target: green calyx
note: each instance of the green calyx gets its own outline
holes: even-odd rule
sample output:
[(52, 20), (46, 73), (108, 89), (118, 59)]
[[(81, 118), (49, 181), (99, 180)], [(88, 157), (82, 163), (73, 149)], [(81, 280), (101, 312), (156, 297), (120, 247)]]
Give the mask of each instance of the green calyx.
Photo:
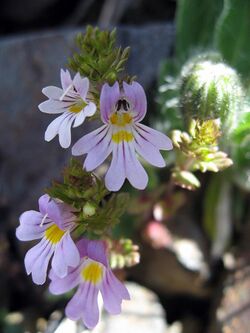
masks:
[(72, 159), (69, 166), (64, 171), (63, 182), (54, 182), (50, 188), (48, 188), (46, 192), (53, 198), (58, 199), (71, 206), (77, 218), (78, 225), (77, 232), (80, 235), (87, 233), (91, 235), (98, 236), (109, 231), (109, 229), (119, 222), (121, 215), (123, 214), (127, 207), (129, 199), (129, 195), (125, 193), (111, 194), (105, 187), (102, 181), (93, 174), (83, 170), (82, 165), (77, 159)]
[(89, 25), (86, 30), (85, 34), (78, 34), (76, 40), (79, 51), (73, 55), (71, 59), (69, 59), (69, 66), (73, 71), (78, 72), (83, 76), (87, 77), (91, 82), (97, 86), (105, 82), (112, 84), (118, 79), (119, 73), (123, 71), (129, 55), (129, 46), (124, 49), (120, 47), (115, 47), (116, 37), (116, 30), (108, 31), (102, 31)]
[(220, 122), (218, 119), (202, 120), (193, 120), (190, 123), (188, 133), (177, 130), (172, 131), (172, 140), (174, 145), (177, 149), (176, 156), (176, 164), (172, 171), (172, 178), (176, 184), (188, 189), (194, 189), (200, 186), (198, 179), (191, 172), (198, 170), (202, 172), (210, 171), (217, 172), (227, 168), (233, 164), (232, 160), (228, 157), (226, 153), (219, 151), (218, 140), (221, 135), (220, 126)]

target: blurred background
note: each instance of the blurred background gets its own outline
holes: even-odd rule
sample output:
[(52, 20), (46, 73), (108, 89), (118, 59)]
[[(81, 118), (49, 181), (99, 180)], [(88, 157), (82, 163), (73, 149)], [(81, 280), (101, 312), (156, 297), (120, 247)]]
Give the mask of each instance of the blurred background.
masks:
[[(160, 111), (165, 120), (166, 104), (159, 94), (168, 70), (172, 76), (173, 72), (166, 61), (176, 55), (176, 35), (187, 28), (186, 37), (179, 41), (177, 52), (181, 53), (182, 46), (189, 37), (190, 47), (204, 48), (205, 43), (213, 33), (214, 26), (211, 13), (218, 13), (233, 0), (200, 1), (190, 0), (192, 10), (196, 4), (195, 16), (188, 8), (186, 0), (70, 0), (2, 0), (0, 16), (0, 220), (0, 332), (7, 333), (76, 333), (85, 332), (84, 328), (65, 319), (63, 311), (67, 298), (52, 297), (47, 291), (47, 287), (35, 286), (24, 271), (23, 258), (30, 245), (16, 240), (15, 232), (20, 214), (26, 210), (37, 208), (37, 200), (51, 180), (59, 178), (61, 170), (70, 157), (70, 152), (60, 148), (57, 139), (48, 144), (43, 139), (45, 129), (51, 119), (38, 111), (37, 105), (45, 99), (40, 90), (47, 85), (59, 85), (59, 70), (66, 67), (68, 58), (75, 49), (74, 39), (77, 32), (84, 31), (87, 24), (97, 25), (101, 28), (117, 28), (117, 45), (132, 46), (127, 69), (129, 74), (135, 74), (147, 92), (149, 107), (149, 118), (155, 119)], [(173, 192), (169, 189), (144, 193), (132, 203), (130, 214), (135, 218), (125, 221), (124, 230), (118, 231), (125, 237), (131, 237), (135, 243), (140, 245), (141, 263), (131, 269), (117, 271), (120, 276), (127, 279), (133, 300), (124, 306), (123, 315), (112, 318), (104, 314), (102, 324), (94, 332), (111, 333), (145, 333), (149, 332), (160, 333), (249, 333), (248, 320), (250, 312), (250, 275), (248, 243), (249, 225), (249, 198), (244, 188), (231, 204), (238, 215), (232, 224), (224, 223), (220, 232), (224, 238), (211, 239), (202, 224), (203, 204), (200, 200), (206, 191), (209, 178), (202, 173), (200, 180), (204, 185), (199, 190), (191, 192), (181, 189)], [(231, 248), (240, 243), (244, 250), (238, 261), (223, 243), (229, 232), (231, 236)], [(214, 242), (217, 246), (223, 242), (222, 248), (217, 256), (210, 255)], [(88, 124), (82, 129), (75, 129), (73, 137), (73, 143), (83, 131), (88, 132)], [(250, 12), (246, 11), (245, 22), (250, 22)], [(243, 228), (239, 222), (242, 216), (245, 222)], [(185, 13), (189, 19), (181, 21)], [(234, 206), (235, 201), (244, 203)], [(247, 23), (243, 28), (249, 32)], [(166, 220), (167, 224), (157, 223)]]

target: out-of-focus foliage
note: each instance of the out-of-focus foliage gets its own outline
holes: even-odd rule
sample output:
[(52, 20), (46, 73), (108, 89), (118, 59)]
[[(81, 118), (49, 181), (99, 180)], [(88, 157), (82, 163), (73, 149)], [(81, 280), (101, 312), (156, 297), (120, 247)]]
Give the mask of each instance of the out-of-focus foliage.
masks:
[[(250, 9), (250, 0), (227, 0), (197, 1), (179, 0), (176, 18), (177, 31), (176, 50), (175, 59), (166, 61), (162, 66), (159, 81), (159, 94), (158, 99), (160, 106), (161, 115), (159, 128), (169, 130), (187, 131), (191, 119), (205, 120), (210, 119), (220, 119), (222, 132), (219, 144), (228, 153), (234, 164), (231, 174), (233, 180), (241, 187), (245, 189), (250, 189), (250, 160), (249, 143), (250, 131), (249, 100), (250, 46), (249, 41), (250, 21), (249, 17)], [(183, 178), (181, 174), (177, 175), (175, 169), (174, 177)], [(190, 179), (189, 173), (186, 178)], [(187, 172), (191, 170), (183, 170)]]
[(176, 56), (183, 64), (193, 52), (196, 53), (213, 45), (213, 33), (214, 28), (223, 8), (223, 0), (179, 0), (176, 18), (177, 31), (176, 48)]
[[(226, 61), (233, 67), (245, 78), (249, 80), (250, 70), (250, 45), (249, 41), (250, 23), (250, 0), (224, 0), (223, 10), (218, 20), (214, 35), (215, 41), (215, 46), (221, 53)], [(215, 1), (211, 1), (214, 3)]]
[[(205, 195), (202, 203), (203, 211), (203, 226), (206, 233), (213, 243), (212, 250), (217, 256), (224, 252), (230, 237), (232, 211), (230, 211), (230, 203), (234, 202), (233, 195), (239, 198), (242, 189), (250, 192), (250, 45), (249, 41), (250, 23), (250, 0), (179, 0), (176, 17), (176, 42), (175, 55), (173, 59), (168, 59), (162, 64), (159, 79), (159, 93), (158, 98), (160, 114), (157, 124), (163, 130), (172, 131), (172, 138), (176, 150), (173, 156), (172, 180), (178, 185), (189, 190), (193, 190), (203, 185)], [(194, 173), (196, 169), (202, 172), (213, 171), (218, 172), (208, 178), (204, 178), (207, 183), (201, 184), (198, 176)], [(210, 142), (198, 139), (197, 130), (201, 133), (212, 133)], [(237, 201), (240, 212), (244, 211), (244, 203), (241, 199)], [(237, 185), (235, 192), (231, 191), (233, 184)], [(191, 123), (199, 125), (190, 129)], [(219, 127), (215, 131), (216, 123)], [(230, 166), (227, 171), (222, 170)]]

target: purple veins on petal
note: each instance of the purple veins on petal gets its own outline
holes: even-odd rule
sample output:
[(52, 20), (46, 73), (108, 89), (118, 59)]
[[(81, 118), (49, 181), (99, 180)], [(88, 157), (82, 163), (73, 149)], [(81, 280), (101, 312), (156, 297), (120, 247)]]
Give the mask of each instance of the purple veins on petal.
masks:
[(134, 120), (137, 122), (142, 120), (144, 117), (146, 113), (147, 107), (147, 102), (146, 95), (143, 88), (142, 87), (139, 83), (134, 81), (132, 84), (128, 84), (125, 82), (123, 82), (123, 87), (125, 96), (127, 97), (130, 103), (132, 103), (133, 111), (135, 114)]
[(169, 150), (173, 148), (171, 140), (166, 135), (139, 123), (146, 115), (147, 103), (146, 96), (142, 87), (139, 83), (134, 81), (130, 85), (124, 81), (121, 88), (117, 81), (113, 86), (109, 86), (107, 83), (103, 85), (100, 100), (100, 109), (101, 115), (104, 125), (92, 132), (84, 136), (76, 142), (72, 149), (72, 154), (77, 156), (87, 154), (84, 164), (84, 168), (88, 171), (92, 171), (102, 164), (112, 152), (112, 157), (110, 165), (105, 176), (105, 185), (109, 191), (118, 191), (122, 186), (126, 178), (136, 188), (142, 190), (147, 186), (148, 180), (147, 174), (137, 157), (137, 153), (146, 161), (151, 164), (158, 167), (164, 167), (166, 164), (159, 150)]
[(98, 302), (97, 301), (99, 292), (101, 292), (103, 299), (105, 308), (111, 313), (116, 314), (120, 313), (122, 300), (130, 298), (126, 288), (113, 274), (109, 266), (107, 256), (105, 243), (102, 241), (91, 241), (86, 239), (82, 239), (76, 244), (82, 259), (76, 269), (69, 269), (67, 276), (60, 278), (52, 270), (49, 276), (51, 280), (50, 287), (50, 291), (54, 294), (59, 294), (68, 291), (77, 286), (79, 286), (75, 294), (66, 306), (65, 312), (68, 317), (73, 320), (77, 320), (81, 318), (86, 326), (90, 329), (94, 328), (98, 322), (99, 316)]
[(116, 144), (118, 145), (114, 145), (114, 148), (112, 154), (113, 154), (111, 164), (106, 174), (105, 179), (105, 185), (109, 191), (118, 191), (122, 186), (125, 180), (126, 175), (125, 174), (124, 157), (122, 144)]
[(64, 148), (68, 148), (71, 143), (71, 128), (79, 126), (84, 122), (86, 117), (92, 116), (96, 111), (96, 105), (91, 100), (89, 89), (89, 82), (88, 78), (82, 78), (78, 72), (72, 80), (70, 72), (61, 70), (61, 79), (62, 89), (54, 86), (45, 87), (42, 91), (48, 99), (38, 106), (41, 112), (53, 114), (57, 114), (62, 113), (62, 115), (52, 121), (45, 133), (45, 140), (48, 141), (52, 140), (57, 135), (59, 135), (59, 143)]
[(107, 125), (103, 125), (103, 126), (84, 136), (75, 143), (72, 148), (72, 154), (75, 156), (79, 156), (90, 152), (98, 143), (102, 141), (108, 132), (109, 128), (108, 129)]
[(121, 96), (118, 82), (114, 82), (116, 83), (112, 86), (109, 86), (106, 82), (103, 86), (101, 91), (100, 100), (100, 108), (102, 120), (104, 123), (108, 123), (110, 115), (114, 108), (116, 103), (119, 99)]
[(71, 207), (63, 203), (59, 203), (50, 198), (48, 195), (43, 195), (39, 200), (39, 206), (40, 212), (34, 211), (28, 211), (23, 213), (20, 217), (20, 224), (16, 231), (17, 238), (23, 241), (41, 239), (39, 243), (30, 249), (27, 253), (24, 261), (27, 274), (31, 274), (34, 282), (38, 284), (42, 284), (45, 282), (49, 263), (52, 257), (52, 265), (57, 275), (62, 277), (66, 275), (69, 267), (75, 267), (79, 264), (80, 258), (79, 252), (70, 235), (70, 233), (75, 227), (75, 216), (71, 211)]

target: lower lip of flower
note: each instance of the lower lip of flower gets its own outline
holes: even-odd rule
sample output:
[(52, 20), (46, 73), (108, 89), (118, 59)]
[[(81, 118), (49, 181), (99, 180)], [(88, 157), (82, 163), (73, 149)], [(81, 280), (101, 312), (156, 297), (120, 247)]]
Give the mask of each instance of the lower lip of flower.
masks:
[(85, 282), (89, 282), (93, 284), (97, 284), (102, 280), (103, 272), (103, 268), (99, 263), (95, 262), (90, 262), (82, 269), (81, 274)]
[(112, 135), (112, 141), (116, 143), (116, 144), (120, 144), (119, 143), (124, 141), (129, 142), (133, 140), (133, 136), (130, 132), (123, 130), (117, 132)]
[(56, 244), (59, 242), (65, 233), (65, 231), (61, 230), (56, 224), (52, 224), (45, 232), (45, 238), (51, 243), (55, 245)]

